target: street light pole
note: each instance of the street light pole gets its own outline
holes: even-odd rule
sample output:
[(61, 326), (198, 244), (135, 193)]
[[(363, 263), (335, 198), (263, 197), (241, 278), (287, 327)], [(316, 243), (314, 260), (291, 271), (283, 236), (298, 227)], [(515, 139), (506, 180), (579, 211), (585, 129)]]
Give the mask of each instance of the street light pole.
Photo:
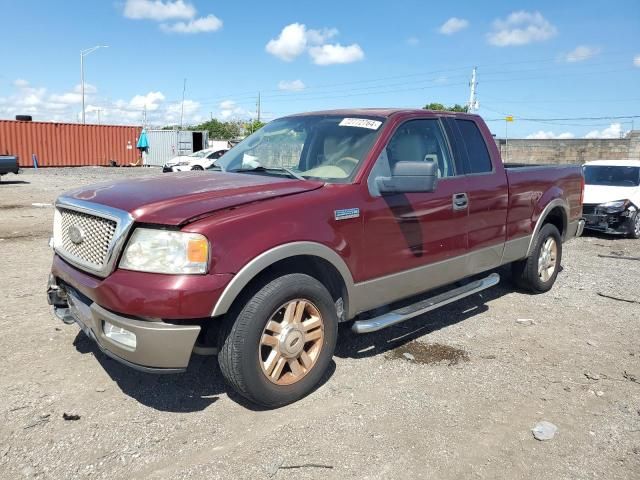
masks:
[(80, 51), (80, 59), (81, 81), (81, 86), (82, 108), (82, 124), (85, 124), (85, 93), (84, 70), (84, 57), (97, 50), (101, 48), (108, 48), (108, 45), (99, 45), (94, 47)]

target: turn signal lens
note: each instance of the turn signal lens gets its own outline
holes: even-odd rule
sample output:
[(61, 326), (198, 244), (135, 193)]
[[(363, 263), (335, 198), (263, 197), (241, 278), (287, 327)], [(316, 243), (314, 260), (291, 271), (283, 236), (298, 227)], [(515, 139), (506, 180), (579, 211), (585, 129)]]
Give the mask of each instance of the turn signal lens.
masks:
[(203, 238), (197, 238), (195, 239), (190, 239), (188, 243), (187, 250), (187, 258), (189, 262), (196, 263), (206, 263), (208, 259), (208, 241)]

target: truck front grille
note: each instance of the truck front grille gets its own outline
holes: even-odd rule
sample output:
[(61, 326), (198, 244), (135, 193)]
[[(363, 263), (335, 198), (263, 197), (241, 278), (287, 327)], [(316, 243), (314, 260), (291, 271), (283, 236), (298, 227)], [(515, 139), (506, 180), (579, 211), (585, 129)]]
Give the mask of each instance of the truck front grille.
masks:
[(102, 270), (107, 262), (117, 228), (117, 222), (113, 220), (94, 215), (67, 209), (60, 209), (60, 237), (57, 250), (61, 256), (92, 270)]

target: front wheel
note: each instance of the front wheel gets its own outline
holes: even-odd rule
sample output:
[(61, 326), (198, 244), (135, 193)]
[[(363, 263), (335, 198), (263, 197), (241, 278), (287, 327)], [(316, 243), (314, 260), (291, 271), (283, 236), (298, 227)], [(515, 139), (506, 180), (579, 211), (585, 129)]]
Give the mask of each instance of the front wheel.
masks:
[(334, 303), (330, 294), (324, 286), (314, 278), (304, 274), (289, 274), (277, 278), (268, 283), (252, 296), (247, 303), (240, 307), (236, 318), (231, 312), (222, 336), (218, 360), (223, 376), (236, 391), (254, 403), (268, 407), (277, 407), (291, 403), (307, 395), (318, 383), (329, 366), (336, 344), (338, 320)]
[(193, 171), (202, 171), (204, 170), (202, 166), (198, 165), (194, 165), (191, 169)]
[(561, 263), (562, 253), (562, 240), (559, 232), (556, 226), (552, 224), (546, 224), (539, 231), (534, 240), (533, 248), (530, 257), (512, 264), (512, 275), (517, 285), (534, 293), (543, 293), (551, 289), (557, 277)]

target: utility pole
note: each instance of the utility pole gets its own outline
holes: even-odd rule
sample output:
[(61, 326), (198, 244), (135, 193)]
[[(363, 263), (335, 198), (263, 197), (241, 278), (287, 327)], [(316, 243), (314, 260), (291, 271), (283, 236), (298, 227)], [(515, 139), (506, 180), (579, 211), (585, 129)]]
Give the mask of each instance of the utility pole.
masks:
[(97, 116), (97, 121), (98, 125), (101, 125), (101, 121), (100, 118), (102, 109), (98, 108), (97, 110), (96, 108)]
[(477, 98), (477, 67), (474, 67), (472, 71), (472, 75), (470, 83), (469, 82), (470, 88), (470, 95), (468, 105), (468, 113), (474, 113), (478, 109), (479, 105)]
[(145, 103), (143, 111), (143, 128), (146, 128), (147, 114), (147, 107)]
[(185, 77), (183, 84), (182, 100), (181, 109), (180, 126), (180, 130), (184, 129), (183, 128), (184, 105), (185, 98), (186, 84), (187, 79)]
[(257, 103), (256, 105), (257, 109), (257, 121), (260, 122), (261, 114), (261, 99), (260, 92), (258, 92)]

